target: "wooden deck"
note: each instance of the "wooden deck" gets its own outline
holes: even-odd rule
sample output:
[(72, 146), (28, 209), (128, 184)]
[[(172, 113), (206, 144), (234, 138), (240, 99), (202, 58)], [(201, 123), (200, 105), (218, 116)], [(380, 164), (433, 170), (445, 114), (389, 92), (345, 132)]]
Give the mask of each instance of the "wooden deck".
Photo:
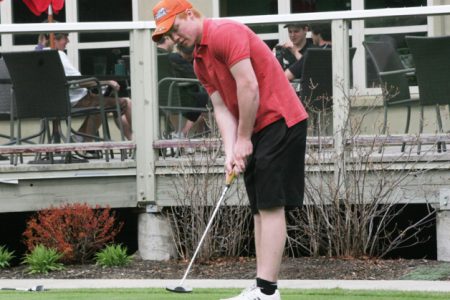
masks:
[[(12, 152), (25, 154), (25, 161), (15, 166), (10, 164), (9, 160), (0, 161), (0, 212), (32, 211), (65, 202), (85, 202), (90, 204), (108, 205), (112, 207), (136, 207), (147, 204), (138, 201), (136, 159), (129, 157), (122, 161), (119, 153), (120, 149), (134, 149), (134, 144), (126, 143), (115, 149), (116, 155), (108, 163), (103, 159), (91, 160), (87, 163), (29, 164), (34, 158), (33, 152), (43, 150), (38, 146), (16, 146), (0, 147), (1, 153), (5, 155)], [(398, 195), (405, 203), (433, 203), (439, 206), (442, 190), (448, 190), (450, 181), (450, 152), (436, 152), (435, 141), (450, 141), (447, 135), (441, 136), (422, 136), (421, 141), (425, 143), (420, 154), (417, 153), (416, 138), (411, 136), (393, 137), (361, 137), (357, 140), (353, 139), (347, 142), (359, 146), (346, 154), (347, 165), (357, 168), (364, 156), (365, 164), (371, 164), (366, 170), (373, 173), (374, 178), (384, 172), (394, 172), (410, 168), (409, 178), (399, 190)], [(189, 167), (203, 167), (208, 164), (208, 172), (223, 173), (223, 156), (218, 155), (211, 161), (211, 152), (196, 151), (195, 155), (182, 154), (177, 157), (166, 157), (158, 155), (154, 165), (156, 180), (155, 190), (157, 206), (177, 205), (173, 197), (173, 175), (179, 174), (181, 165), (189, 172)], [(306, 168), (307, 176), (318, 182), (333, 175), (336, 157), (331, 138), (310, 138)], [(163, 140), (153, 142), (154, 150), (158, 153), (168, 147), (182, 148), (207, 146), (217, 151), (220, 147), (220, 140)], [(99, 145), (84, 145), (54, 146), (53, 151), (63, 151), (74, 150), (70, 147), (88, 149), (97, 149)], [(400, 146), (403, 141), (409, 142), (405, 152), (400, 152)], [(378, 145), (389, 140), (389, 145), (382, 148), (383, 152), (378, 152)], [(104, 149), (114, 148), (112, 144), (100, 146)]]

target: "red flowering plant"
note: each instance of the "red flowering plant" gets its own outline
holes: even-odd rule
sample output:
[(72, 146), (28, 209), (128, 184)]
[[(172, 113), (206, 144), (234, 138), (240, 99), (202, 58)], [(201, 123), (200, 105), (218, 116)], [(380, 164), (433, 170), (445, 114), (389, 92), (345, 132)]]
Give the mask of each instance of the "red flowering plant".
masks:
[(107, 244), (112, 242), (123, 226), (123, 222), (116, 223), (115, 213), (108, 207), (103, 208), (99, 206), (92, 207), (87, 204), (64, 204), (59, 207), (53, 207), (39, 211), (28, 220), (25, 232), (23, 234), (27, 248), (30, 252), (39, 244), (52, 248), (63, 254), (61, 261), (68, 263), (85, 263), (93, 259), (95, 253), (101, 249)]

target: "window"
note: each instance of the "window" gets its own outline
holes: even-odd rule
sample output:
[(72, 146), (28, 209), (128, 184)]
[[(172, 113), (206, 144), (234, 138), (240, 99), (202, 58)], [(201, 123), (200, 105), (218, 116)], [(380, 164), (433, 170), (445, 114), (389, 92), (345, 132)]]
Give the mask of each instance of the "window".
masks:
[[(230, 0), (225, 1), (223, 0), (220, 3), (220, 17), (246, 16), (257, 15), (278, 14), (278, 4), (277, 0), (268, 0), (252, 1)], [(263, 33), (273, 33), (278, 31), (278, 27), (275, 25), (261, 25), (257, 26), (249, 26), (256, 34)]]
[(94, 49), (87, 49), (79, 51), (80, 71), (83, 74), (99, 75), (114, 74), (114, 67), (118, 60), (122, 58), (123, 55), (129, 55), (129, 48), (124, 47), (122, 48), (116, 48)]
[[(124, 47), (104, 48), (101, 42), (124, 41), (129, 41), (129, 32), (104, 32), (100, 33), (79, 33), (79, 43), (97, 43), (100, 48), (79, 50), (79, 69), (82, 74), (102, 75), (107, 74), (114, 74), (114, 67), (118, 60), (124, 55), (129, 55), (129, 47)], [(99, 22), (122, 21), (132, 21), (132, 1), (116, 0), (78, 0), (78, 22)]]
[(347, 10), (351, 9), (351, 1), (349, 0), (324, 1), (311, 0), (291, 0), (291, 12), (294, 13), (313, 12), (334, 11)]
[[(116, 0), (110, 0), (106, 1), (98, 0), (78, 0), (78, 22), (97, 22), (120, 21), (132, 21), (132, 1)], [(112, 32), (110, 33), (103, 33), (99, 34), (95, 33), (81, 33), (79, 36), (79, 42), (95, 42), (108, 41), (129, 40), (129, 36), (128, 33), (116, 33)]]
[[(408, 17), (384, 18), (380, 18), (368, 20), (365, 21), (365, 25), (367, 28), (380, 27), (405, 26), (418, 25), (422, 25), (427, 24), (427, 18), (420, 16), (418, 17), (410, 16)], [(427, 0), (369, 0), (365, 0), (365, 9), (393, 8), (423, 6), (427, 6)]]
[(78, 0), (78, 14), (79, 22), (96, 22), (119, 21), (132, 21), (132, 2), (123, 0)]
[[(427, 35), (426, 27), (420, 32), (414, 31), (422, 25), (427, 25), (427, 17), (415, 17), (411, 16), (409, 17), (379, 18), (364, 21), (366, 30), (365, 40), (380, 40), (387, 41), (392, 44), (399, 54), (404, 66), (409, 68), (414, 67), (411, 55), (404, 39), (405, 35)], [(391, 8), (424, 6), (428, 5), (426, 0), (413, 0), (409, 1), (403, 0), (365, 0), (365, 8), (368, 9)], [(366, 54), (367, 73), (366, 71), (366, 87), (378, 86), (378, 79), (372, 62)], [(401, 27), (399, 26), (410, 26), (412, 27), (402, 29), (397, 33), (385, 34), (385, 28)], [(409, 82), (410, 86), (415, 86), (417, 83), (415, 77), (410, 77)]]
[[(129, 32), (102, 32), (100, 33), (74, 33), (67, 52), (73, 63), (84, 74), (110, 74), (114, 73), (114, 66), (119, 58), (123, 55), (129, 55)], [(54, 15), (54, 20), (61, 22), (95, 22), (132, 21), (132, 5), (133, 1), (127, 0), (79, 0), (75, 1), (66, 1), (65, 5), (59, 13)], [(7, 9), (13, 23), (36, 23), (45, 22), (48, 18), (46, 11), (39, 16), (34, 15), (24, 3), (22, 0), (13, 0)], [(25, 51), (34, 49), (38, 38), (37, 34), (19, 35), (13, 35), (13, 40), (12, 45), (4, 45), (8, 49), (12, 46), (17, 46), (17, 48)], [(8, 11), (10, 6), (11, 12)], [(5, 16), (4, 10), (2, 15)]]
[(268, 0), (252, 1), (232, 0), (222, 1), (220, 3), (220, 17), (245, 16), (254, 15), (277, 14), (278, 12), (277, 0)]

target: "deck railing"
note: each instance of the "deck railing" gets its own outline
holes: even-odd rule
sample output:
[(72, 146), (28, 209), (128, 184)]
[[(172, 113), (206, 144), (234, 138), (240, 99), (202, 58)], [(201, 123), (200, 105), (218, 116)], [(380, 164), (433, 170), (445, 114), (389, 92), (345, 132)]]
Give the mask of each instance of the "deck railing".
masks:
[[(136, 163), (137, 197), (138, 201), (150, 203), (154, 203), (156, 187), (155, 162), (157, 158), (157, 153), (153, 147), (158, 135), (158, 114), (156, 60), (156, 48), (151, 39), (151, 32), (155, 27), (154, 21), (142, 22), (101, 22), (37, 24), (1, 24), (0, 34), (36, 34), (48, 32), (130, 32), (130, 66), (133, 106), (133, 124), (136, 149)], [(344, 133), (345, 124), (349, 114), (346, 97), (349, 93), (350, 72), (349, 65), (349, 24), (353, 21), (384, 17), (431, 16), (450, 15), (450, 5), (437, 6), (344, 11), (301, 14), (270, 15), (232, 18), (238, 21), (251, 25), (275, 24), (299, 22), (319, 22), (330, 21), (332, 25), (333, 47), (333, 80), (335, 84), (333, 90), (333, 123), (334, 145), (336, 153), (343, 153), (347, 138)], [(335, 169), (344, 168), (337, 160)], [(129, 142), (125, 147), (129, 147)]]

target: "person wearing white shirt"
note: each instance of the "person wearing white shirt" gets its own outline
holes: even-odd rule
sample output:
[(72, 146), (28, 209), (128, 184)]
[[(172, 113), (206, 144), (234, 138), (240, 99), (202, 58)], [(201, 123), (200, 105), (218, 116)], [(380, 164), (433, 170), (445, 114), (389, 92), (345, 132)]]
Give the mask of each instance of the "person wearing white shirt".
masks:
[[(72, 107), (77, 108), (90, 107), (99, 105), (100, 98), (98, 94), (91, 93), (85, 88), (81, 87), (77, 89), (71, 89), (69, 93)], [(66, 76), (80, 76), (81, 74), (78, 69), (75, 68), (64, 51), (69, 40), (67, 33), (54, 33), (55, 43), (55, 47), (58, 51), (65, 71)], [(120, 117), (120, 122), (122, 122), (125, 137), (129, 140), (132, 140), (131, 99), (126, 97), (120, 97), (119, 102), (122, 113)], [(101, 124), (101, 117), (98, 115), (89, 115), (84, 121), (79, 130), (80, 132), (92, 135), (96, 133)], [(111, 107), (116, 105), (115, 98), (106, 96), (104, 95), (105, 107)], [(118, 91), (120, 89), (120, 85), (116, 81), (110, 80), (104, 82), (114, 90)]]

